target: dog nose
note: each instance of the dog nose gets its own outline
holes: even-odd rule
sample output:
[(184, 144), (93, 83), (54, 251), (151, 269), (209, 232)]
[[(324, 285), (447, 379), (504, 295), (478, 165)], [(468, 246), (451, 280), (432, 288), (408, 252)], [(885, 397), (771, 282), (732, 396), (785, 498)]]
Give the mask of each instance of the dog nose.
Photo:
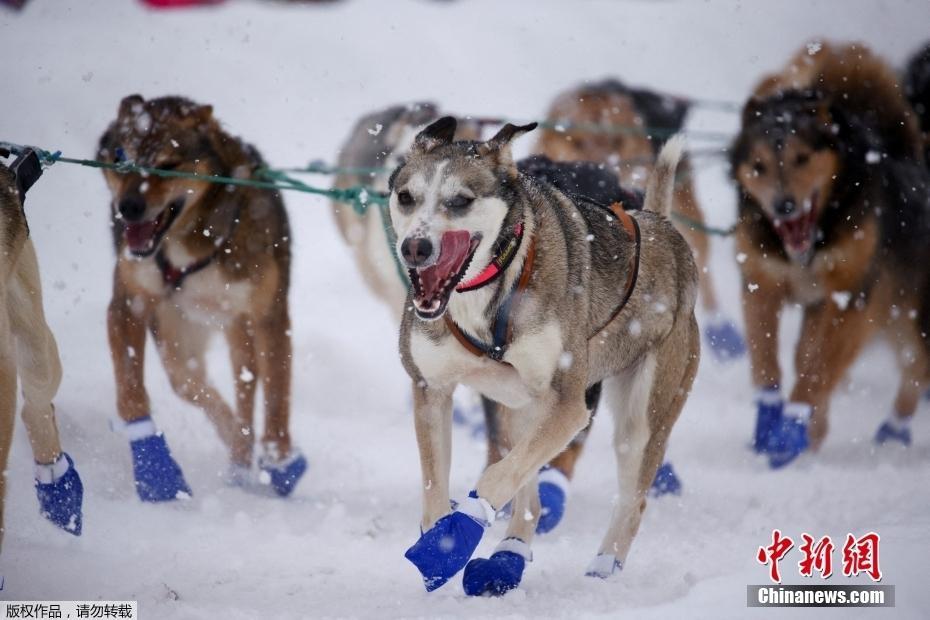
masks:
[(431, 241), (427, 238), (406, 238), (401, 245), (401, 252), (404, 259), (408, 266), (412, 267), (416, 267), (420, 266), (432, 256), (433, 248)]
[(789, 199), (784, 199), (777, 203), (774, 208), (776, 214), (783, 217), (791, 215), (796, 209), (796, 204), (793, 200)]
[(142, 218), (146, 210), (146, 204), (142, 196), (130, 194), (122, 198), (118, 205), (118, 209), (123, 218), (129, 221), (135, 221)]

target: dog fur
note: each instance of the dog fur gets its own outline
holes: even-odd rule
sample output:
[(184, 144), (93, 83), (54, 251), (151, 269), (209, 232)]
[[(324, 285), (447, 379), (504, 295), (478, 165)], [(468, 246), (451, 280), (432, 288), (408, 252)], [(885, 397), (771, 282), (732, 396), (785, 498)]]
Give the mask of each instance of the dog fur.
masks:
[(904, 90), (907, 97), (913, 106), (919, 120), (920, 129), (923, 135), (925, 160), (930, 164), (930, 42), (913, 55), (907, 64), (904, 74)]
[[(183, 399), (203, 409), (230, 451), (232, 463), (247, 467), (252, 463), (255, 388), (262, 382), (265, 410), (263, 454), (272, 460), (285, 459), (292, 449), (290, 431), (291, 347), (288, 296), (290, 272), (290, 235), (286, 211), (278, 193), (262, 189), (107, 170), (103, 171), (112, 195), (112, 225), (117, 259), (113, 280), (113, 295), (108, 311), (108, 332), (116, 379), (118, 415), (128, 423), (151, 414), (143, 376), (146, 333), (151, 332), (173, 389)], [(223, 132), (210, 107), (175, 96), (146, 100), (137, 94), (122, 99), (116, 119), (101, 138), (97, 160), (110, 163), (126, 158), (141, 165), (211, 175), (248, 177), (263, 162), (254, 148)], [(208, 379), (204, 356), (208, 337), (219, 330), (228, 342), (235, 381), (236, 409), (230, 408)], [(177, 270), (209, 260), (205, 267), (187, 275), (180, 283), (170, 283), (154, 257), (161, 251)], [(149, 241), (142, 240), (140, 248), (130, 248), (133, 225), (145, 227), (155, 218), (166, 218)]]
[(827, 413), (832, 392), (870, 337), (880, 331), (892, 340), (900, 361), (901, 381), (893, 408), (900, 417), (912, 416), (920, 394), (927, 387), (929, 364), (927, 335), (930, 331), (930, 281), (926, 267), (930, 262), (930, 197), (917, 124), (891, 69), (861, 44), (837, 45), (826, 43), (814, 54), (803, 48), (783, 70), (762, 80), (743, 111), (742, 128), (731, 149), (733, 177), (739, 188), (739, 215), (736, 242), (743, 282), (742, 293), (754, 384), (760, 387), (784, 385), (777, 354), (780, 313), (787, 304), (800, 304), (805, 311), (795, 356), (796, 378), (789, 400), (809, 405), (813, 412), (808, 435), (815, 449), (827, 434)]
[(667, 438), (690, 390), (699, 360), (699, 333), (694, 316), (697, 274), (691, 250), (666, 217), (671, 200), (681, 143), (671, 141), (659, 158), (647, 190), (645, 209), (632, 214), (643, 231), (639, 278), (627, 305), (599, 330), (622, 302), (635, 244), (608, 211), (582, 198), (571, 199), (554, 187), (519, 173), (512, 158), (509, 141), (530, 128), (508, 125), (487, 142), (453, 141), (455, 120), (444, 117), (419, 134), (409, 156), (391, 178), (390, 216), (398, 235), (398, 256), (411, 255), (408, 240), (430, 239), (434, 254), (411, 271), (411, 278), (443, 260), (443, 239), (452, 231), (469, 233), (471, 258), (451, 281), (473, 278), (488, 262), (497, 236), (522, 221), (526, 230), (514, 260), (496, 282), (472, 292), (450, 292), (444, 310), (459, 327), (487, 343), (491, 319), (520, 275), (531, 243), (536, 247), (532, 274), (511, 315), (514, 336), (501, 361), (473, 355), (457, 341), (443, 321), (423, 318), (433, 312), (434, 302), (418, 298), (417, 286), (410, 293), (401, 326), (400, 351), (414, 391), (416, 431), (423, 477), (423, 531), (449, 512), (451, 394), (457, 384), (467, 384), (500, 404), (505, 457), (485, 470), (477, 484), (477, 494), (498, 509), (513, 499), (513, 513), (532, 515), (531, 519), (511, 519), (507, 535), (531, 543), (540, 510), (536, 477), (540, 467), (558, 455), (590, 421), (584, 393), (601, 381), (616, 419), (614, 442), (619, 467), (620, 499), (599, 552), (622, 562), (636, 533), (649, 489), (664, 454)]
[(12, 171), (0, 164), (0, 244), (2, 251), (0, 258), (0, 298), (3, 310), (0, 314), (0, 546), (4, 531), (3, 513), (6, 482), (6, 470), (14, 428), (18, 376), (23, 399), (21, 414), (30, 442), (36, 464), (53, 464), (62, 453), (52, 402), (60, 386), (62, 371), (56, 341), (45, 320), (37, 256), (32, 242)]

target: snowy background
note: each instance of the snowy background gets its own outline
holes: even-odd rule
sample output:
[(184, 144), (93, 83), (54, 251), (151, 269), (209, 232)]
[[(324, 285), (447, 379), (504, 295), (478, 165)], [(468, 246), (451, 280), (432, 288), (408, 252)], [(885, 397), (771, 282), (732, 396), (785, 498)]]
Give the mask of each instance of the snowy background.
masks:
[[(71, 538), (38, 517), (26, 434), (18, 423), (8, 473), (6, 538), (0, 568), (6, 586), (0, 597), (16, 599), (138, 599), (143, 618), (288, 618), (304, 616), (721, 617), (820, 615), (925, 618), (930, 608), (930, 425), (924, 403), (914, 424), (915, 444), (909, 452), (873, 449), (870, 436), (889, 410), (897, 379), (889, 349), (881, 343), (869, 348), (833, 400), (832, 430), (819, 456), (773, 473), (747, 449), (754, 417), (747, 361), (719, 367), (706, 354), (693, 393), (672, 436), (670, 455), (684, 482), (684, 495), (651, 503), (621, 579), (606, 583), (581, 576), (605, 529), (615, 489), (609, 415), (600, 416), (576, 477), (567, 515), (554, 534), (538, 540), (521, 588), (498, 601), (465, 598), (458, 580), (429, 596), (402, 552), (418, 537), (419, 475), (406, 378), (396, 358), (396, 330), (386, 310), (368, 294), (336, 232), (326, 200), (296, 193), (286, 195), (295, 237), (292, 307), (295, 350), (293, 431), (312, 468), (289, 501), (254, 496), (223, 486), (226, 454), (203, 414), (175, 399), (153, 354), (146, 374), (155, 415), (194, 490), (194, 500), (180, 505), (142, 505), (134, 494), (127, 441), (107, 428), (117, 414), (105, 326), (112, 267), (107, 192), (99, 172), (62, 164), (49, 169), (30, 194), (27, 209), (41, 264), (47, 312), (60, 346), (66, 374), (56, 402), (64, 447), (75, 457), (86, 488), (83, 537)], [(930, 4), (923, 0), (633, 2), (612, 0), (459, 1), (354, 0), (316, 7), (237, 1), (215, 9), (153, 13), (128, 0), (33, 0), (23, 13), (0, 10), (0, 39), (4, 45), (0, 138), (64, 151), (66, 155), (89, 158), (123, 95), (182, 94), (210, 104), (229, 130), (256, 144), (273, 165), (300, 165), (317, 158), (331, 160), (358, 116), (386, 104), (430, 97), (454, 112), (539, 118), (556, 92), (583, 79), (607, 76), (695, 97), (741, 101), (762, 73), (779, 67), (810, 36), (861, 40), (898, 65), (929, 36)], [(767, 571), (753, 558), (776, 526), (791, 536), (880, 532), (884, 583), (897, 585), (897, 610), (753, 610), (745, 608), (746, 584), (766, 583)], [(712, 223), (728, 226), (734, 216), (734, 194), (720, 164), (700, 170), (699, 195)], [(459, 428), (454, 438), (453, 493), (467, 492), (481, 471), (485, 448)], [(738, 317), (738, 280), (730, 242), (715, 241), (713, 263), (723, 303)], [(735, 130), (736, 115), (703, 111), (691, 117), (691, 129)], [(226, 352), (218, 341), (211, 354), (214, 376), (227, 395), (232, 390)], [(800, 315), (789, 311), (782, 337), (783, 359), (788, 362)], [(796, 549), (782, 565), (787, 582), (798, 582)], [(504, 530), (500, 523), (478, 551), (485, 556)]]

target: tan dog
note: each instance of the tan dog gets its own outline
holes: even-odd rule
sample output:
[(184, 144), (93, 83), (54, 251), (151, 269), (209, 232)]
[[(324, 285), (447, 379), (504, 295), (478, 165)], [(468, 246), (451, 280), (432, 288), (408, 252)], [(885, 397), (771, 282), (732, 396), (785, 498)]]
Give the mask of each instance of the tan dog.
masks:
[(71, 457), (62, 451), (52, 402), (61, 381), (62, 371), (55, 339), (45, 321), (37, 257), (29, 232), (21, 200), (23, 193), (17, 185), (17, 178), (8, 167), (0, 165), (0, 235), (3, 251), (0, 260), (0, 298), (3, 310), (0, 314), (0, 473), (0, 545), (4, 534), (3, 515), (7, 465), (14, 427), (18, 375), (23, 398), (21, 415), (27, 431), (36, 465), (36, 488), (42, 514), (56, 525), (75, 535), (80, 535), (82, 528), (82, 503), (83, 487)]
[[(416, 428), (423, 478), (423, 536), (406, 554), (423, 575), (427, 590), (436, 589), (465, 567), (464, 583), (467, 594), (499, 594), (519, 584), (540, 513), (536, 472), (565, 448), (590, 419), (584, 396), (589, 387), (602, 381), (617, 423), (614, 440), (620, 475), (620, 501), (589, 574), (606, 577), (622, 566), (639, 525), (648, 490), (664, 454), (667, 438), (684, 404), (698, 366), (700, 339), (694, 313), (698, 279), (691, 250), (667, 219), (681, 144), (673, 140), (660, 155), (646, 193), (644, 210), (628, 214), (619, 206), (609, 209), (578, 197), (570, 199), (552, 186), (520, 174), (511, 156), (510, 140), (535, 126), (506, 126), (488, 142), (452, 142), (457, 122), (446, 116), (419, 133), (409, 157), (392, 176), (390, 207), (401, 256), (413, 284), (401, 328), (401, 357), (413, 383)], [(468, 385), (504, 406), (506, 456), (485, 470), (472, 494), (449, 512), (449, 486), (451, 394), (457, 384)], [(495, 512), (510, 500), (520, 518), (511, 519), (505, 541), (490, 559), (468, 561)]]
[[(740, 189), (739, 221), (736, 238), (744, 284), (743, 297), (754, 384), (761, 390), (755, 443), (757, 451), (769, 453), (773, 467), (787, 464), (807, 447), (808, 438), (816, 449), (826, 436), (829, 404), (832, 393), (865, 344), (880, 331), (893, 340), (901, 365), (901, 381), (891, 418), (880, 428), (876, 441), (911, 442), (907, 424), (930, 377), (930, 278), (926, 267), (930, 262), (930, 176), (923, 164), (921, 139), (912, 111), (903, 97), (894, 71), (861, 45), (834, 46), (826, 43), (815, 54), (803, 48), (782, 72), (763, 79), (743, 111), (743, 126), (732, 148), (732, 174)], [(804, 306), (804, 319), (796, 353), (796, 380), (786, 405), (781, 398), (782, 379), (777, 350), (780, 311), (787, 303)]]
[[(204, 410), (230, 451), (232, 483), (249, 485), (254, 441), (253, 424), (255, 391), (262, 383), (266, 412), (259, 467), (270, 475), (270, 484), (279, 495), (289, 495), (306, 468), (305, 458), (292, 446), (289, 428), (291, 376), (291, 349), (288, 295), (290, 276), (290, 234), (286, 211), (278, 193), (256, 188), (209, 183), (188, 178), (119, 173), (108, 169), (104, 174), (111, 192), (114, 240), (117, 253), (113, 295), (108, 312), (108, 331), (116, 378), (118, 414), (126, 424), (133, 452), (137, 491), (144, 501), (165, 501), (191, 493), (181, 472), (152, 421), (143, 375), (146, 334), (150, 331), (175, 393)], [(122, 100), (117, 118), (101, 139), (98, 159), (105, 162), (129, 161), (164, 170), (208, 175), (248, 177), (263, 162), (255, 149), (222, 131), (210, 108), (176, 96), (150, 100), (134, 95)], [(210, 333), (221, 332), (229, 345), (235, 379), (236, 409), (231, 409), (208, 379), (204, 355)]]

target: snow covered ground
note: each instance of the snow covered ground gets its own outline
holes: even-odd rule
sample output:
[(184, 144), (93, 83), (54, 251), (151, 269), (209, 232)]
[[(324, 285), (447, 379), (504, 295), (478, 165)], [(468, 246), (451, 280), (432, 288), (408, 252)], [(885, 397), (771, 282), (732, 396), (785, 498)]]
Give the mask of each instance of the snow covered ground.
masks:
[[(746, 449), (754, 417), (746, 360), (724, 368), (705, 356), (695, 389), (672, 436), (671, 457), (686, 484), (683, 496), (651, 503), (621, 579), (606, 583), (581, 576), (605, 528), (616, 487), (608, 415), (600, 418), (578, 470), (566, 519), (553, 535), (538, 540), (521, 588), (500, 600), (468, 600), (457, 581), (428, 596), (403, 552), (418, 536), (419, 475), (406, 378), (396, 359), (396, 325), (365, 289), (335, 231), (327, 202), (307, 195), (287, 194), (296, 247), (292, 304), (296, 360), (293, 429), (313, 468), (289, 501), (257, 497), (223, 486), (226, 453), (203, 415), (172, 396), (164, 373), (151, 355), (147, 376), (155, 416), (194, 489), (194, 500), (180, 505), (142, 505), (133, 492), (127, 441), (107, 428), (116, 408), (104, 323), (113, 259), (107, 225), (108, 197), (99, 172), (60, 164), (49, 170), (30, 194), (27, 209), (41, 262), (47, 311), (61, 349), (66, 375), (56, 402), (64, 446), (74, 456), (86, 486), (84, 536), (68, 537), (37, 516), (28, 441), (17, 427), (8, 473), (7, 532), (0, 568), (5, 584), (0, 599), (137, 599), (144, 618), (445, 617), (687, 617), (804, 616), (803, 610), (752, 610), (745, 607), (745, 586), (768, 578), (754, 556), (776, 527), (793, 536), (880, 532), (884, 583), (897, 585), (896, 611), (826, 610), (826, 617), (926, 617), (930, 608), (930, 426), (924, 404), (914, 424), (915, 444), (909, 452), (874, 450), (869, 438), (889, 409), (897, 378), (887, 347), (871, 346), (833, 400), (832, 431), (819, 456), (773, 474)], [(130, 0), (32, 1), (22, 14), (0, 10), (0, 39), (4, 44), (0, 137), (88, 157), (124, 94), (183, 94), (211, 104), (230, 130), (254, 142), (274, 165), (294, 165), (332, 156), (358, 115), (396, 101), (431, 98), (458, 112), (529, 118), (540, 116), (556, 91), (583, 79), (609, 75), (695, 97), (742, 100), (762, 72), (776, 68), (809, 36), (861, 39), (898, 64), (927, 37), (930, 7), (925, 0), (630, 2), (611, 0), (464, 1), (362, 0), (307, 7), (240, 1), (216, 9), (149, 13)], [(715, 224), (731, 223), (735, 198), (720, 164), (701, 170), (698, 186), (703, 205)], [(484, 446), (456, 430), (453, 493), (467, 492), (484, 463)], [(714, 242), (714, 268), (724, 302), (737, 313), (738, 280), (729, 242)], [(735, 116), (704, 111), (693, 116), (690, 128), (734, 130)], [(225, 351), (218, 343), (210, 356), (218, 383), (228, 394), (232, 389)], [(787, 361), (800, 318), (789, 312), (781, 342)], [(794, 554), (782, 564), (788, 582), (799, 582)], [(504, 529), (498, 524), (478, 552), (487, 553)]]

